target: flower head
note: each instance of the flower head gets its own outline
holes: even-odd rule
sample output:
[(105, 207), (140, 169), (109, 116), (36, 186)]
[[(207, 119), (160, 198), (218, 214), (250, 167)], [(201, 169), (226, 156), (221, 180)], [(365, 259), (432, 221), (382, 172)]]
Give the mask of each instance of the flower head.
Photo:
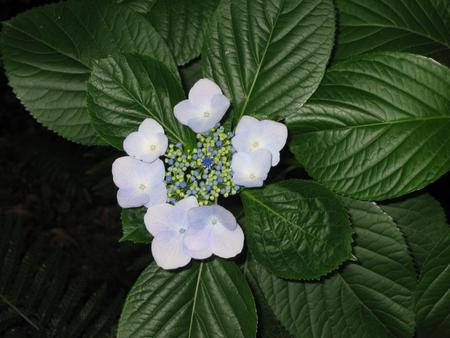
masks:
[(233, 147), (239, 152), (253, 152), (257, 150), (264, 149), (268, 150), (272, 156), (272, 166), (278, 165), (280, 158), (280, 152), (286, 143), (288, 134), (286, 126), (281, 123), (269, 120), (258, 120), (250, 116), (243, 116), (237, 125), (235, 135), (232, 140)]
[(157, 160), (151, 163), (146, 163), (135, 159), (129, 156), (125, 156), (115, 160), (112, 166), (113, 181), (118, 188), (117, 197), (119, 205), (123, 208), (127, 208), (145, 206), (149, 206), (166, 202), (167, 198), (167, 193), (164, 181), (165, 171), (163, 161)]
[(168, 145), (168, 139), (159, 123), (153, 119), (147, 118), (141, 123), (137, 132), (130, 133), (125, 139), (123, 143), (123, 147), (127, 154), (142, 161), (151, 163), (152, 162), (161, 156), (166, 152)]
[[(230, 258), (235, 256), (242, 251), (244, 242), (244, 235), (242, 229), (237, 223), (233, 214), (224, 208), (218, 205), (212, 205), (193, 208), (188, 211), (188, 221), (190, 226), (186, 233), (184, 240), (185, 246), (193, 253), (192, 258), (205, 258), (213, 254), (223, 258)], [(207, 256), (197, 256), (196, 253), (200, 253)]]
[(194, 84), (189, 93), (188, 99), (180, 102), (174, 107), (174, 113), (179, 122), (190, 127), (195, 133), (204, 133), (213, 128), (222, 118), (230, 106), (230, 102), (228, 98), (223, 95), (221, 89), (212, 81), (208, 79), (201, 79)]
[(184, 242), (185, 235), (189, 228), (189, 224), (187, 214), (189, 210), (199, 206), (195, 197), (190, 196), (178, 202), (174, 205), (168, 204), (164, 204), (153, 206), (148, 209), (144, 219), (147, 230), (154, 236), (151, 247), (153, 256), (157, 264), (164, 269), (175, 269), (187, 265), (193, 256), (206, 258), (210, 253), (205, 250), (197, 250), (191, 251), (185, 247)]
[(233, 155), (231, 166), (233, 173), (233, 181), (235, 184), (247, 187), (258, 187), (262, 186), (264, 181), (267, 177), (271, 167), (272, 159), (271, 153), (267, 150), (263, 149), (259, 149), (252, 152), (238, 152)]

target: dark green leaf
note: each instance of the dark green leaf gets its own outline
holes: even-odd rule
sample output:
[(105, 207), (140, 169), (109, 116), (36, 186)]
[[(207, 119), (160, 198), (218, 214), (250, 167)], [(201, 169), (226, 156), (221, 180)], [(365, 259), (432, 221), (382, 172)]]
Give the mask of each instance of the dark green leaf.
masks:
[(222, 2), (210, 24), (209, 33), (205, 41), (205, 48), (202, 58), (204, 73), (218, 83), (233, 103), (233, 119), (236, 123), (242, 115), (253, 115), (259, 118), (280, 119), (298, 110), (316, 89), (324, 73), (333, 44), (335, 27), (334, 8), (331, 0), (234, 0)]
[(196, 60), (185, 66), (179, 67), (179, 69), (183, 85), (183, 87), (187, 93), (195, 83), (196, 82), (202, 78), (202, 72), (200, 60)]
[(424, 264), (416, 291), (416, 316), (418, 337), (430, 338), (434, 337), (438, 338), (450, 336), (450, 273), (450, 231), (447, 232), (430, 252), (428, 257)]
[(450, 2), (446, 0), (413, 0), (403, 1), (381, 0), (337, 0), (336, 4), (339, 12), (339, 31), (336, 52), (336, 59), (341, 59), (372, 51), (399, 51), (410, 52), (432, 57), (449, 64), (450, 60)]
[(120, 241), (130, 241), (135, 243), (139, 243), (146, 244), (151, 242), (152, 237), (145, 227), (144, 216), (147, 210), (147, 209), (143, 207), (141, 208), (132, 208), (122, 209), (121, 215), (122, 227), (123, 235)]
[(52, 5), (35, 8), (16, 17), (3, 25), (2, 44), (3, 59), (9, 81), (17, 96), (38, 121), (55, 132), (73, 141), (85, 144), (102, 143), (92, 127), (86, 104), (86, 86), (93, 60), (107, 56), (112, 53), (125, 52), (149, 55), (167, 64), (173, 72), (177, 72), (175, 64), (165, 43), (145, 18), (131, 10), (115, 4), (110, 0), (85, 0), (77, 1), (73, 0)]
[(328, 71), (317, 92), (299, 112), (287, 121), (291, 133), (294, 137), (291, 142), (291, 149), (310, 175), (331, 189), (339, 193), (366, 200), (381, 200), (400, 196), (419, 189), (434, 181), (450, 169), (450, 70), (428, 58), (416, 55), (400, 53), (374, 53), (361, 56), (335, 65)]
[(142, 273), (128, 295), (121, 317), (118, 330), (118, 338), (142, 338), (222, 337), (255, 337), (257, 320), (255, 306), (251, 291), (243, 275), (237, 266), (229, 261), (216, 260), (208, 262), (196, 263), (185, 269), (171, 272), (159, 269), (154, 262)]
[(165, 0), (156, 0), (155, 4), (152, 8), (149, 15), (150, 22), (154, 25), (155, 28), (166, 41), (173, 54), (178, 65), (182, 65), (199, 56), (203, 45), (204, 37), (204, 32), (209, 19), (212, 15), (220, 0), (173, 0), (169, 1)]
[(184, 94), (179, 80), (160, 62), (150, 57), (126, 54), (113, 56), (100, 60), (94, 64), (93, 71), (88, 83), (88, 106), (95, 129), (107, 142), (120, 149), (124, 138), (131, 132), (137, 130), (139, 124), (146, 118), (152, 118), (158, 121), (163, 127), (168, 138), (174, 142), (187, 143), (193, 135), (190, 130), (178, 123), (173, 113), (173, 108), (175, 104), (184, 99)]
[(122, 5), (132, 9), (136, 12), (140, 14), (145, 14), (149, 13), (152, 7), (153, 7), (157, 0), (116, 0), (117, 2), (118, 3)]
[(415, 285), (415, 273), (412, 261), (402, 235), (389, 216), (373, 203), (345, 200), (357, 235), (354, 249), (357, 259), (356, 263), (348, 263), (337, 272), (319, 282), (300, 282), (283, 280), (271, 274), (255, 261), (250, 266), (250, 270), (256, 279), (274, 313), (294, 337), (346, 338), (351, 337), (377, 338), (384, 337), (412, 337), (414, 332), (413, 293)]
[(419, 271), (420, 271), (425, 260), (434, 246), (442, 236), (446, 234), (449, 229), (444, 211), (441, 207), (438, 201), (428, 194), (424, 194), (416, 197), (390, 203), (382, 206), (383, 210), (391, 216), (398, 225), (400, 229), (404, 234)]
[(246, 190), (241, 194), (245, 213), (245, 229), (247, 242), (252, 253), (258, 261), (274, 274), (281, 277), (295, 279), (316, 279), (335, 269), (347, 259), (351, 258), (352, 231), (347, 213), (337, 196), (315, 182), (299, 180), (288, 180), (278, 183), (269, 185), (262, 189), (252, 190)]

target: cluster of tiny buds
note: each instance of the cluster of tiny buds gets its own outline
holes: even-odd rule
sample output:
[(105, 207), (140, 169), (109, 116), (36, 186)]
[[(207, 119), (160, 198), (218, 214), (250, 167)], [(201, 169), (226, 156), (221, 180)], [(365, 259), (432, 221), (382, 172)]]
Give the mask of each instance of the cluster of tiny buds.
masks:
[(224, 131), (224, 127), (220, 126), (212, 129), (208, 132), (204, 134), (197, 134), (197, 145), (192, 149), (185, 149), (181, 143), (174, 144), (170, 144), (165, 156), (165, 162), (167, 167), (165, 180), (168, 194), (168, 202), (173, 203), (188, 196), (195, 196), (200, 205), (207, 205), (212, 203), (220, 196), (228, 197), (237, 193), (240, 187), (233, 183), (231, 165), (231, 159), (234, 151), (231, 141), (233, 133)]

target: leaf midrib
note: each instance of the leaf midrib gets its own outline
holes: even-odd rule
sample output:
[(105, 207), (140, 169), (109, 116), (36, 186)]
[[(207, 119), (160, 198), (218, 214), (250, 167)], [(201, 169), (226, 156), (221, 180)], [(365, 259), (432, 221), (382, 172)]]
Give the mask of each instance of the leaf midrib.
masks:
[(33, 322), (30, 318), (16, 307), (13, 303), (9, 302), (7, 298), (1, 294), (0, 295), (0, 302), (2, 302), (4, 303), (20, 316), (22, 318), (35, 329), (39, 331), (40, 329), (38, 325)]
[(197, 278), (194, 294), (193, 301), (192, 309), (191, 314), (189, 327), (188, 334), (188, 338), (191, 338), (192, 336), (192, 330), (194, 318), (195, 311), (197, 300), (198, 293), (201, 277), (203, 269), (203, 262), (201, 262), (200, 265)]
[[(429, 121), (440, 120), (448, 120), (450, 123), (450, 116), (437, 116), (433, 117), (424, 118), (410, 119), (398, 120), (390, 121), (386, 121), (374, 123), (370, 123), (359, 125), (337, 126), (329, 127), (331, 128), (313, 130), (302, 133), (302, 135), (320, 132), (329, 131), (355, 129), (366, 128), (380, 126), (389, 126), (398, 124), (417, 123)], [(296, 123), (302, 123), (300, 119), (292, 123), (298, 124)]]

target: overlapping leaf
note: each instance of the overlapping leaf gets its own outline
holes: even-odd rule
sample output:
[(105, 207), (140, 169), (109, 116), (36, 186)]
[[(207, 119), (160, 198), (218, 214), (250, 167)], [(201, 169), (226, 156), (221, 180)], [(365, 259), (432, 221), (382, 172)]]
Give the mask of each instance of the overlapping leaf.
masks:
[(278, 318), (294, 337), (344, 338), (351, 337), (412, 337), (414, 332), (413, 293), (415, 285), (415, 273), (412, 261), (402, 235), (389, 216), (384, 213), (377, 205), (369, 202), (346, 200), (356, 234), (356, 245), (354, 249), (358, 261), (348, 264), (339, 271), (319, 282), (299, 282), (283, 280), (271, 274), (255, 261), (250, 266), (250, 270), (256, 278), (270, 306)]
[(434, 246), (439, 240), (443, 236), (450, 230), (446, 220), (445, 213), (438, 201), (428, 194), (423, 194), (418, 196), (399, 201), (392, 202), (381, 206), (394, 220), (405, 236), (419, 271), (420, 271), (425, 260)]
[(315, 182), (298, 180), (288, 180), (278, 183), (269, 185), (262, 189), (244, 191), (241, 195), (244, 206), (246, 238), (251, 251), (257, 260), (273, 273), (284, 278), (301, 279), (317, 279), (321, 276), (335, 269), (351, 256), (352, 231), (346, 211), (337, 196)]
[(178, 123), (173, 113), (173, 108), (175, 104), (184, 99), (184, 93), (179, 80), (160, 62), (150, 57), (137, 55), (123, 54), (109, 57), (98, 61), (94, 64), (92, 73), (88, 85), (88, 106), (95, 129), (107, 142), (120, 149), (124, 138), (130, 133), (138, 129), (139, 124), (146, 118), (152, 118), (160, 123), (169, 139), (174, 142), (188, 143), (194, 135), (190, 130)]
[(379, 200), (400, 196), (419, 189), (434, 181), (450, 169), (450, 69), (422, 56), (400, 53), (376, 53), (363, 55), (335, 65), (327, 73), (317, 92), (299, 112), (287, 121), (292, 137), (291, 149), (310, 175), (334, 191), (360, 199)]
[(130, 8), (140, 14), (147, 14), (152, 8), (155, 4), (157, 0), (116, 0), (116, 2), (122, 5)]
[(446, 0), (413, 0), (403, 1), (381, 0), (338, 0), (336, 4), (339, 14), (339, 31), (336, 48), (335, 59), (341, 59), (372, 51), (397, 51), (410, 52), (430, 56), (450, 65), (450, 2)]
[(212, 15), (220, 0), (173, 0), (169, 1), (163, 0), (157, 0), (151, 10), (148, 16), (151, 22), (159, 33), (166, 41), (173, 54), (178, 65), (183, 65), (200, 55), (204, 40), (204, 34), (209, 19)]
[(147, 208), (141, 207), (143, 208), (134, 208), (122, 209), (121, 216), (122, 227), (123, 235), (120, 241), (130, 241), (136, 243), (141, 243), (146, 244), (151, 242), (152, 236), (147, 230), (144, 223), (144, 216), (146, 212)]
[(20, 15), (5, 23), (2, 34), (2, 48), (3, 58), (8, 78), (17, 96), (31, 113), (45, 126), (70, 140), (85, 144), (101, 143), (91, 124), (86, 102), (86, 86), (93, 60), (104, 57), (112, 53), (126, 52), (150, 55), (163, 62), (176, 74), (176, 66), (165, 43), (145, 18), (140, 16), (130, 9), (115, 4), (110, 0), (83, 0), (79, 1), (73, 0), (52, 5), (36, 8)]
[(129, 293), (120, 319), (118, 331), (118, 338), (133, 337), (151, 338), (214, 337), (255, 337), (257, 320), (255, 305), (250, 289), (238, 267), (230, 261), (216, 260), (208, 262), (196, 263), (184, 270), (172, 272), (162, 270), (153, 263), (143, 272)]
[(435, 337), (437, 338), (450, 336), (450, 318), (449, 314), (450, 304), (450, 230), (446, 233), (430, 252), (430, 253), (422, 268), (421, 275), (416, 292), (416, 316), (418, 337), (431, 338)]
[(234, 107), (233, 118), (236, 123), (243, 114), (252, 115), (260, 118), (279, 119), (298, 110), (316, 89), (324, 73), (334, 40), (334, 8), (331, 0), (232, 0), (222, 2), (218, 8), (214, 17), (211, 21), (202, 59), (205, 74), (216, 81), (232, 101)]

